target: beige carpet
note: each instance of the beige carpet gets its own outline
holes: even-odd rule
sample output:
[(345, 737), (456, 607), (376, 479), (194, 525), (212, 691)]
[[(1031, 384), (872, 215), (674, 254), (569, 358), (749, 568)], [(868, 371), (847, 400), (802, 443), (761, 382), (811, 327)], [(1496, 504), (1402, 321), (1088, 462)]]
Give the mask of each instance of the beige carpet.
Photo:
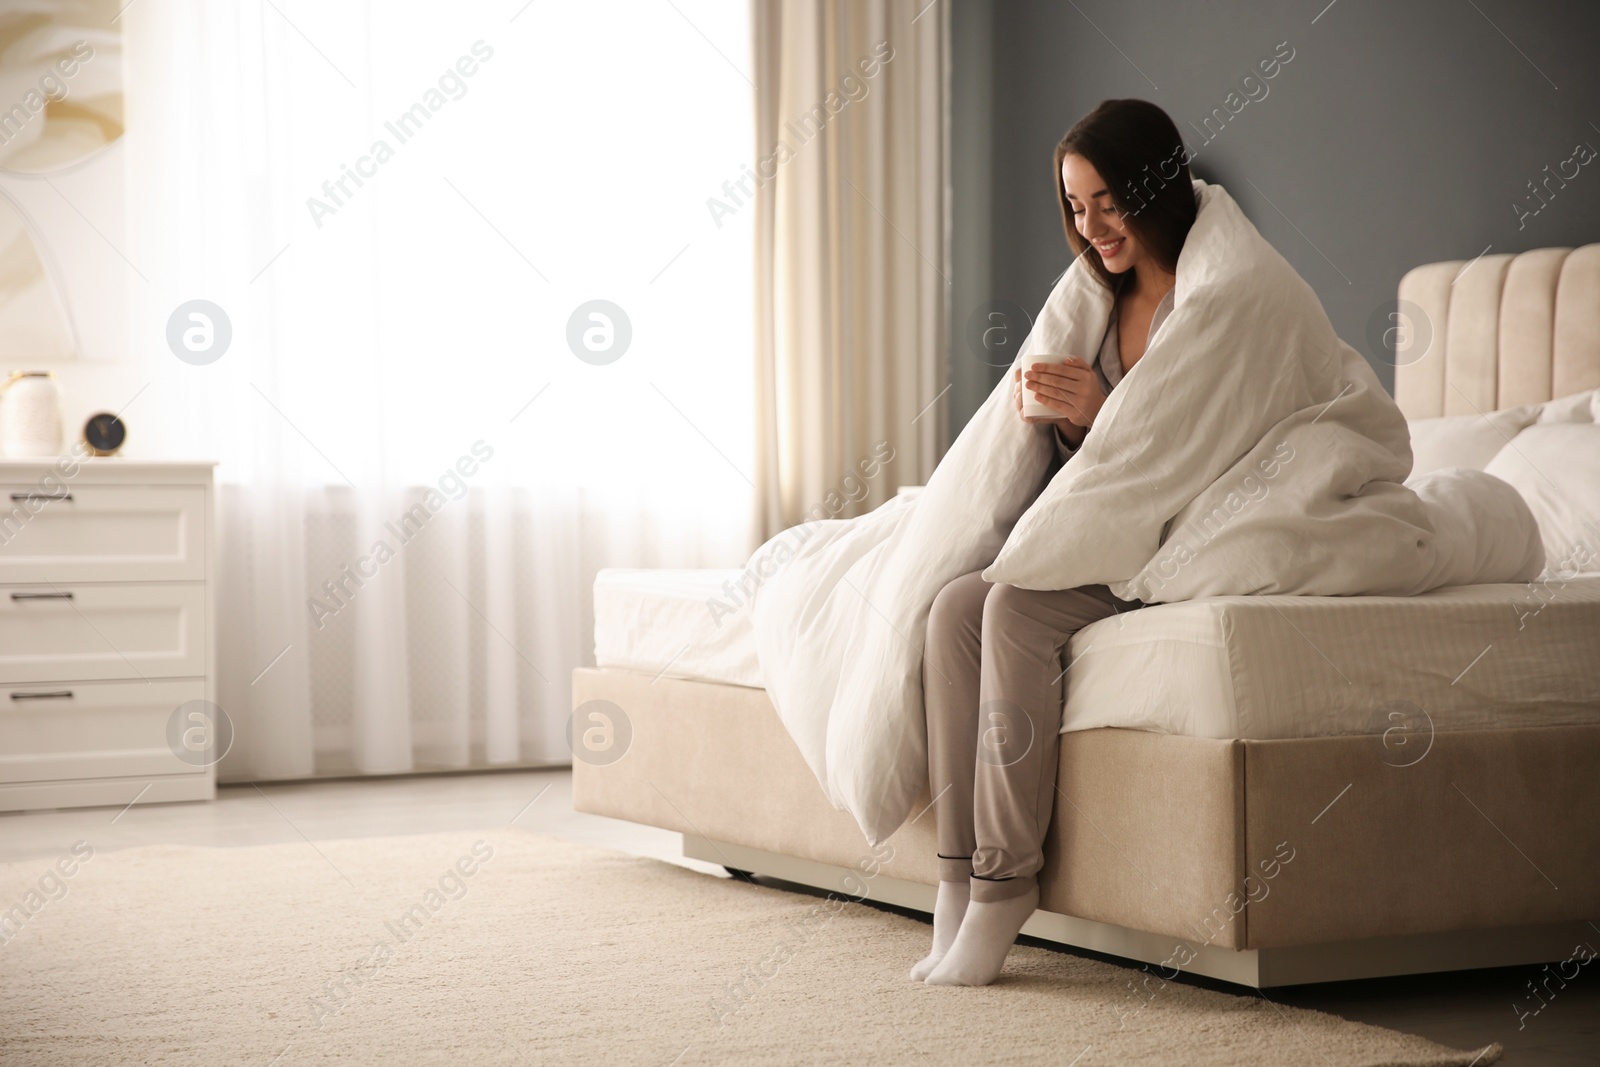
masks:
[(930, 988), (905, 977), (929, 941), (929, 926), (878, 910), (714, 878), (677, 867), (507, 829), (480, 832), (237, 848), (147, 847), (68, 859), (69, 879), (44, 860), (0, 866), (0, 908), (35, 907), (0, 953), (0, 1064), (276, 1064), (706, 1064), (1077, 1064), (1465, 1065), (1493, 1063), (1500, 1047), (1461, 1053), (1415, 1037), (1238, 995), (1149, 979), (1140, 971), (1035, 948), (1014, 949), (1000, 984), (980, 990)]

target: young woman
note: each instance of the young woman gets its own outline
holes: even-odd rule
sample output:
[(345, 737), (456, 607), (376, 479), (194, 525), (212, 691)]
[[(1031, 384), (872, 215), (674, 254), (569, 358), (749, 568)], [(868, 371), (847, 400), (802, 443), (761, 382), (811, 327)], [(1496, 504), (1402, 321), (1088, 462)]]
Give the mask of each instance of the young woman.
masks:
[[(1143, 605), (1120, 600), (1104, 585), (1043, 592), (987, 583), (975, 572), (948, 583), (932, 605), (924, 656), (924, 684), (931, 786), (936, 806), (939, 876), (932, 952), (912, 969), (912, 977), (939, 985), (983, 985), (994, 981), (1022, 925), (1037, 907), (1042, 844), (1054, 804), (1066, 667), (1062, 653), (1073, 633), (1094, 621)], [(1020, 418), (1025, 387), (1058, 417), (1025, 419), (1053, 436), (1064, 459), (1078, 449), (1110, 393), (1138, 362), (1173, 306), (1177, 259), (1198, 211), (1181, 138), (1170, 118), (1154, 104), (1137, 100), (1106, 100), (1071, 128), (1054, 151), (1055, 179), (1068, 243), (1115, 296), (1107, 332), (1092, 359), (1019, 367), (1012, 378)]]

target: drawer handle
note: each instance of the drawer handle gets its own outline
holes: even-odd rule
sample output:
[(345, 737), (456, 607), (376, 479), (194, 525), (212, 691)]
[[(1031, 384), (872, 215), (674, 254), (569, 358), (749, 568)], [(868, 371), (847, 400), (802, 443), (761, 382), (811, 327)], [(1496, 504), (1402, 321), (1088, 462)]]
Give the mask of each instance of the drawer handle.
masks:
[(33, 492), (18, 492), (10, 494), (10, 499), (14, 502), (22, 502), (35, 500), (54, 501), (71, 501), (73, 497), (72, 493), (57, 494)]
[(71, 591), (65, 592), (36, 593), (22, 592), (12, 592), (9, 597), (14, 601), (53, 600), (72, 600), (74, 595)]
[(13, 701), (38, 700), (71, 699), (73, 695), (72, 690), (64, 691), (40, 692), (33, 693), (27, 692), (12, 692), (9, 698)]

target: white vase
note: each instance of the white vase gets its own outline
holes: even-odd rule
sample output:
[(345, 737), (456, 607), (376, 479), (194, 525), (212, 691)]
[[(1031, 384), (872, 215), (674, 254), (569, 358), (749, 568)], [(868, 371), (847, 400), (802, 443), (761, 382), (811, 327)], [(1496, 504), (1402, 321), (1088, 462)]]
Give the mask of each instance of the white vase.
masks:
[(30, 372), (14, 372), (0, 392), (0, 455), (12, 458), (46, 458), (61, 455), (63, 427), (59, 393), (52, 372)]

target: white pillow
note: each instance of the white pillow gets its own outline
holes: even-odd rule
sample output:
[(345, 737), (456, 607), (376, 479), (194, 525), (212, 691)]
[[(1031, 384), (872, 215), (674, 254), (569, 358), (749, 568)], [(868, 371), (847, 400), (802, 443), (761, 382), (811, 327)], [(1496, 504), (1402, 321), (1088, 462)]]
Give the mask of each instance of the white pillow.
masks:
[(1413, 458), (1412, 477), (1446, 468), (1462, 466), (1481, 471), (1509, 440), (1539, 419), (1541, 404), (1531, 404), (1515, 408), (1484, 413), (1420, 419), (1409, 422)]
[(1600, 423), (1600, 388), (1551, 400), (1538, 405), (1540, 409), (1537, 424), (1560, 423)]
[(1575, 574), (1600, 574), (1600, 425), (1590, 422), (1536, 424), (1524, 429), (1487, 464), (1484, 471), (1511, 484), (1528, 505), (1538, 523), (1546, 557), (1546, 573), (1568, 576)]
[(1465, 467), (1482, 470), (1507, 442), (1528, 426), (1556, 423), (1600, 423), (1600, 388), (1544, 402), (1491, 412), (1420, 419), (1409, 422), (1414, 460), (1411, 475), (1419, 475), (1450, 467)]

